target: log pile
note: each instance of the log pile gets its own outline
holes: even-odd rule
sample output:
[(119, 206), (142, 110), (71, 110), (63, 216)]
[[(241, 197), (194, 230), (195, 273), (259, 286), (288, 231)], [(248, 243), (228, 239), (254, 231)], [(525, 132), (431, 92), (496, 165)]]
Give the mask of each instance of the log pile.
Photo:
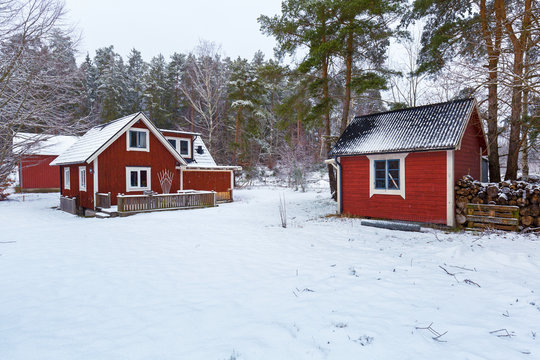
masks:
[(519, 225), (520, 230), (526, 230), (540, 228), (540, 184), (521, 181), (503, 181), (499, 183), (482, 183), (473, 179), (471, 176), (465, 176), (456, 182), (455, 188), (456, 204), (456, 221), (458, 225), (463, 226), (466, 222), (466, 204), (471, 203), (479, 204), (510, 205), (519, 207)]

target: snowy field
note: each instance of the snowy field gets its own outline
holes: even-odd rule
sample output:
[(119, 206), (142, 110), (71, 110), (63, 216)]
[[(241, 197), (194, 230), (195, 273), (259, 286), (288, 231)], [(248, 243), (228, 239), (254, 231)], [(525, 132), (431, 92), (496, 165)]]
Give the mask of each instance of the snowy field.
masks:
[[(58, 194), (29, 194), (23, 203), (18, 195), (0, 205), (0, 360), (62, 359), (243, 359), (540, 359), (540, 242), (537, 235), (447, 233), (426, 228), (423, 233), (408, 233), (360, 226), (360, 220), (325, 217), (336, 209), (325, 193), (259, 188), (236, 191), (236, 202), (209, 209), (142, 214), (126, 218), (83, 219), (50, 208), (58, 204)], [(281, 228), (278, 209), (279, 196), (284, 193), (287, 202), (288, 228)], [(437, 342), (425, 327), (430, 327), (442, 335)]]

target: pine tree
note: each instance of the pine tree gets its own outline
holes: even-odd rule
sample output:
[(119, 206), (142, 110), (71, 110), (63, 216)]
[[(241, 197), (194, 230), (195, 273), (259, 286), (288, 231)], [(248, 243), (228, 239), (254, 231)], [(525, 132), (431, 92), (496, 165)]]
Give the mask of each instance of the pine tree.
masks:
[(107, 47), (98, 49), (94, 58), (94, 62), (97, 72), (97, 77), (96, 82), (100, 117), (102, 122), (107, 122), (122, 117), (126, 112), (126, 103), (125, 98), (126, 80), (125, 67), (122, 59), (120, 55), (114, 52), (114, 46)]
[(126, 111), (129, 113), (134, 113), (140, 111), (145, 111), (144, 93), (146, 89), (145, 76), (148, 66), (148, 65), (143, 59), (141, 53), (137, 50), (133, 48), (128, 56), (126, 75), (126, 87), (125, 91), (126, 105)]
[(146, 88), (144, 93), (146, 108), (151, 120), (159, 127), (170, 127), (170, 119), (168, 110), (166, 104), (168, 94), (167, 87), (167, 74), (166, 69), (167, 65), (163, 56), (160, 54), (152, 58), (145, 75)]

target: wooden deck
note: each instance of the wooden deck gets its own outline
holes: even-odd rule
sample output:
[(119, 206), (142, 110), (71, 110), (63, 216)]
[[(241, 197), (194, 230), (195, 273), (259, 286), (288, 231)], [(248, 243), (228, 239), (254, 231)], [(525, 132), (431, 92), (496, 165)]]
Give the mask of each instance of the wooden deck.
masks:
[(141, 195), (118, 195), (117, 200), (118, 201), (117, 210), (119, 216), (125, 216), (138, 213), (158, 211), (201, 208), (208, 207), (212, 207), (216, 206), (217, 199), (216, 192), (210, 191), (186, 191), (173, 194)]

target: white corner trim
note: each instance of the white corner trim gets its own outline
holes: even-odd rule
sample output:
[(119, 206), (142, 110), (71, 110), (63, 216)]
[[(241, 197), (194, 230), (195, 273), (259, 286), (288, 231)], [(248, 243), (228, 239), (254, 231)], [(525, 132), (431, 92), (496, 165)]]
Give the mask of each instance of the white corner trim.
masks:
[(447, 150), (447, 161), (446, 165), (447, 181), (447, 216), (446, 214), (447, 221), (447, 225), (452, 227), (455, 226), (455, 221), (454, 188), (454, 150)]
[(93, 174), (94, 198), (94, 209), (96, 206), (96, 193), (100, 192), (99, 191), (98, 176), (98, 158), (97, 156), (93, 162)]
[[(340, 169), (337, 165), (335, 161), (334, 163), (331, 164), (335, 167), (337, 176), (336, 177), (337, 187), (336, 185), (337, 197), (337, 214), (341, 214), (342, 204), (342, 196), (341, 181), (341, 177), (342, 175)], [(341, 164), (341, 159), (339, 156), (336, 161)]]
[[(406, 188), (405, 179), (405, 174), (406, 166), (405, 159), (409, 153), (398, 153), (396, 154), (367, 155), (369, 162), (369, 181), (370, 199), (374, 194), (389, 195), (398, 195), (405, 199), (406, 197), (405, 186)], [(392, 159), (396, 159), (400, 160), (400, 189), (396, 190), (375, 189), (375, 181), (374, 160), (390, 160)]]
[[(126, 132), (126, 150), (129, 151), (142, 151), (149, 152), (150, 150), (150, 141), (149, 130), (147, 129), (142, 128), (130, 127)], [(130, 133), (131, 131), (140, 132), (144, 132), (146, 135), (146, 147), (144, 148), (136, 148), (130, 147)]]
[(231, 170), (230, 173), (230, 190), (233, 190), (234, 188), (234, 171)]
[[(87, 191), (87, 171), (86, 166), (79, 166), (78, 169), (79, 189), (79, 191)], [(82, 182), (83, 176), (80, 175), (84, 174), (84, 183)]]
[[(151, 167), (135, 167), (127, 166), (126, 169), (126, 192), (150, 190), (151, 188)], [(147, 172), (147, 186), (145, 187), (141, 187), (140, 184), (140, 171), (142, 170), (146, 170)], [(130, 172), (132, 171), (137, 171), (138, 175), (138, 182), (139, 186), (133, 187), (130, 182), (131, 178), (131, 176)]]

